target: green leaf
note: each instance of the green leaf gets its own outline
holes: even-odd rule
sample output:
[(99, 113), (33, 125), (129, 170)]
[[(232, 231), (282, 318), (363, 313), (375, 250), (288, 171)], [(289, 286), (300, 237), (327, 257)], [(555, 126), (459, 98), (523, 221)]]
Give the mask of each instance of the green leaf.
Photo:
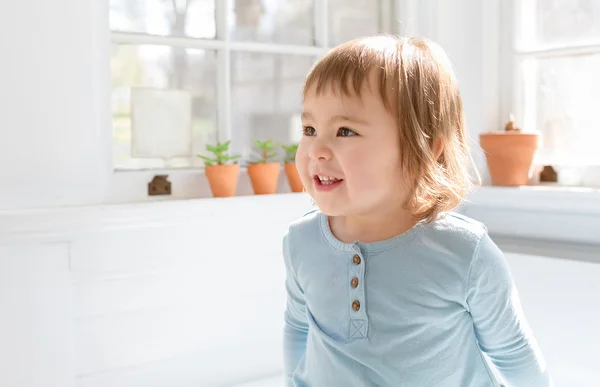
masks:
[(227, 151), (229, 147), (230, 141), (228, 141), (224, 143), (218, 143), (218, 149), (221, 151), (225, 152)]
[(215, 162), (216, 160), (212, 158), (207, 157), (203, 155), (197, 155), (197, 157), (198, 157), (205, 161), (206, 162)]
[(296, 152), (297, 154), (298, 144), (292, 144), (290, 145), (282, 145), (282, 147), (290, 156), (291, 157), (292, 155), (295, 156)]
[(207, 143), (206, 148), (207, 150), (213, 153), (217, 153), (218, 151), (216, 147), (212, 145), (208, 144)]

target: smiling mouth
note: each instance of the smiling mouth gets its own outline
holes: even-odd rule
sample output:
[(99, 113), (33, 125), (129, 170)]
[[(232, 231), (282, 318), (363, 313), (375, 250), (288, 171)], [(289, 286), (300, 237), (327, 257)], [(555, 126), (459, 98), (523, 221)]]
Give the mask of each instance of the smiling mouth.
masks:
[(332, 189), (340, 185), (344, 180), (342, 179), (337, 178), (328, 176), (316, 175), (314, 177), (316, 188), (319, 190), (327, 191)]

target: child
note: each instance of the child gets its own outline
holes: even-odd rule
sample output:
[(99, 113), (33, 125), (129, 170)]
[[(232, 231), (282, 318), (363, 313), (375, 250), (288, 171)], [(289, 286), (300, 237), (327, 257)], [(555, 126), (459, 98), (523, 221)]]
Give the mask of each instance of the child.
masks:
[(288, 386), (333, 387), (337, 386), (478, 387), (499, 386), (483, 355), (487, 354), (508, 386), (539, 387), (552, 386), (543, 358), (527, 325), (506, 260), (480, 223), (452, 212), (468, 191), (470, 162), (461, 98), (447, 55), (436, 45), (423, 39), (378, 36), (348, 42), (334, 49), (316, 63), (308, 75), (303, 94), (303, 135), (295, 160), (304, 185), (318, 208), (291, 225), (283, 240), (283, 248), (287, 274), (286, 287), (288, 299), (285, 315), (284, 352)]

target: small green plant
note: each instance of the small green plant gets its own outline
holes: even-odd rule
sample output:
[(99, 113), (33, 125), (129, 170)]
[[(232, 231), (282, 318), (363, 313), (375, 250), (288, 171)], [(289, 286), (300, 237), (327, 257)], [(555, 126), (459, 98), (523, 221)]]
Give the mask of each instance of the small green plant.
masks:
[(206, 151), (213, 153), (214, 157), (213, 158), (202, 155), (197, 155), (205, 162), (205, 166), (222, 165), (226, 164), (229, 162), (233, 161), (233, 165), (238, 163), (238, 161), (234, 161), (241, 157), (238, 155), (229, 155), (229, 146), (231, 141), (228, 141), (224, 143), (219, 142), (215, 145), (206, 144)]
[(298, 147), (298, 144), (293, 144), (289, 145), (284, 145), (281, 147), (285, 150), (286, 154), (285, 159), (285, 163), (294, 163)]
[(271, 159), (276, 158), (277, 154), (274, 150), (281, 146), (277, 143), (275, 143), (271, 140), (261, 141), (255, 138), (254, 143), (255, 148), (259, 151), (259, 160), (250, 163), (252, 164), (265, 163), (271, 162)]

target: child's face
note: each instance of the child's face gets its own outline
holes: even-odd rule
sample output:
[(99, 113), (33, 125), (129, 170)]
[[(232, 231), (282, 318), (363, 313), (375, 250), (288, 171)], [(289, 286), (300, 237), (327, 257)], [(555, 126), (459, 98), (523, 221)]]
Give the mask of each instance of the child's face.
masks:
[(296, 157), (296, 162), (303, 184), (322, 212), (331, 216), (351, 216), (372, 214), (396, 209), (404, 203), (407, 190), (402, 181), (399, 148), (399, 136), (395, 118), (386, 109), (378, 93), (373, 93), (366, 86), (360, 97), (335, 95), (329, 87), (318, 96), (310, 88), (305, 96), (303, 119), (304, 135), (300, 142)]

